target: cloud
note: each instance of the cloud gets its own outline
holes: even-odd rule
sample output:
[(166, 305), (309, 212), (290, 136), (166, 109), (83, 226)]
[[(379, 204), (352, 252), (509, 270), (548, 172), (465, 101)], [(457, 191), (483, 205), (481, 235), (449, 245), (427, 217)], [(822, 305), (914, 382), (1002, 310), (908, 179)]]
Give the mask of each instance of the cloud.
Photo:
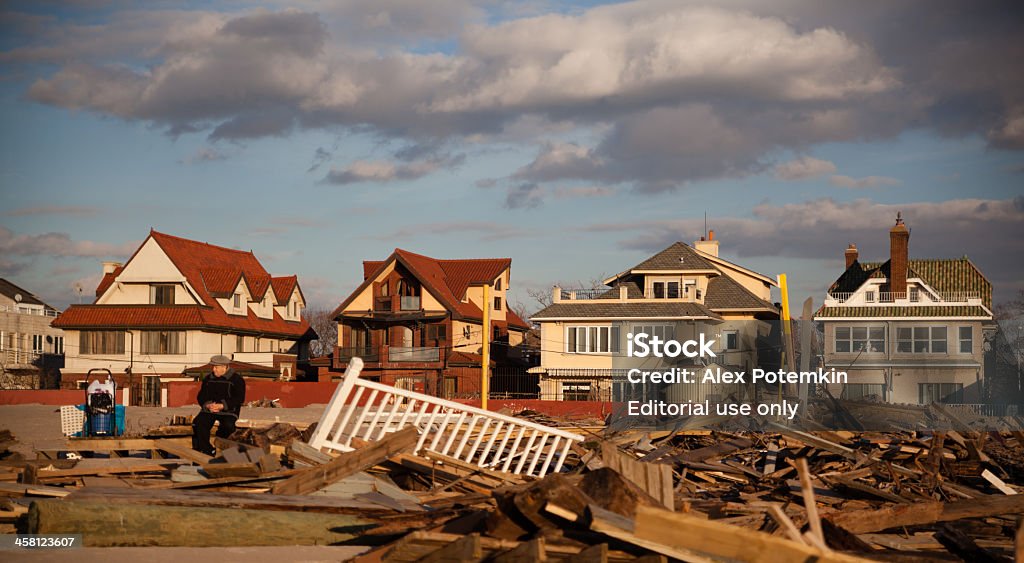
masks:
[(869, 176), (861, 178), (853, 178), (849, 176), (841, 175), (832, 175), (829, 180), (833, 186), (852, 189), (873, 189), (885, 186), (896, 186), (902, 183), (900, 180), (894, 178), (882, 176)]
[(522, 183), (508, 188), (506, 197), (505, 206), (510, 209), (526, 209), (539, 207), (542, 202), (544, 192), (543, 188), (535, 183)]
[[(229, 14), (194, 11), (112, 10), (86, 25), (66, 20), (33, 21), (35, 32), (19, 35), (0, 60), (14, 64), (39, 64), (43, 75), (28, 88), (27, 97), (39, 103), (153, 124), (171, 133), (206, 132), (213, 141), (285, 136), (304, 129), (356, 131), (413, 144), (503, 139), (536, 144), (558, 129), (570, 129), (587, 143), (545, 145), (534, 162), (514, 173), (516, 184), (571, 180), (606, 185), (627, 185), (641, 192), (660, 192), (709, 178), (740, 177), (772, 169), (771, 155), (785, 149), (799, 153), (818, 143), (891, 138), (911, 128), (986, 138), (992, 147), (1024, 149), (1024, 77), (1012, 63), (1024, 57), (1019, 35), (1024, 11), (987, 5), (971, 8), (971, 26), (965, 26), (962, 4), (916, 0), (866, 9), (796, 0), (784, 4), (728, 0), (709, 6), (697, 1), (629, 2), (489, 23), (487, 14), (469, 0), (358, 2), (303, 5), (319, 12), (254, 10)], [(343, 183), (418, 176), (414, 164), (373, 160), (331, 173)]]
[(387, 233), (368, 237), (375, 240), (387, 241), (404, 240), (427, 235), (444, 236), (462, 236), (468, 233), (482, 241), (490, 242), (500, 240), (527, 238), (539, 235), (537, 231), (514, 226), (484, 221), (446, 221), (407, 226)]
[(324, 179), (325, 184), (344, 185), (356, 183), (385, 183), (401, 180), (414, 180), (425, 176), (443, 168), (451, 169), (460, 166), (465, 160), (465, 154), (445, 155), (408, 163), (399, 163), (383, 161), (369, 161), (359, 160), (352, 163), (343, 169), (331, 169)]
[(129, 243), (113, 244), (84, 240), (73, 240), (69, 234), (65, 233), (53, 232), (36, 235), (17, 235), (7, 228), (0, 226), (0, 254), (11, 256), (47, 256), (70, 257), (114, 257), (130, 255), (138, 246), (138, 241)]
[(776, 165), (774, 169), (774, 173), (777, 178), (784, 180), (801, 180), (818, 177), (823, 175), (836, 173), (837, 169), (834, 163), (808, 156), (801, 156), (800, 158)]
[(207, 162), (212, 162), (224, 160), (228, 157), (226, 154), (216, 148), (205, 146), (198, 149), (191, 155), (180, 160), (179, 163), (187, 165), (197, 164)]
[(30, 207), (16, 209), (3, 213), (8, 216), (26, 216), (49, 215), (60, 215), (81, 216), (85, 217), (89, 216), (93, 216), (101, 212), (98, 208), (90, 206), (47, 205), (42, 206)]

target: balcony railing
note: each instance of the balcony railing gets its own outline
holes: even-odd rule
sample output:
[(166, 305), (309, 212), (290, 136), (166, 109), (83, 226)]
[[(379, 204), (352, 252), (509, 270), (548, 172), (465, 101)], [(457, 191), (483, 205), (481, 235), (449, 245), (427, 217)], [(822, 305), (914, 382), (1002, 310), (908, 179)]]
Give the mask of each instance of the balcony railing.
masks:
[(7, 312), (30, 315), (52, 317), (58, 317), (61, 313), (55, 310), (31, 308), (20, 306), (0, 305), (0, 312)]
[(400, 299), (400, 309), (403, 311), (415, 311), (421, 309), (421, 300), (420, 296), (402, 296)]
[(436, 347), (401, 347), (391, 346), (388, 351), (388, 361), (393, 363), (414, 362), (421, 363), (440, 362), (440, 348)]
[(966, 303), (972, 300), (978, 300), (982, 296), (977, 292), (945, 292), (934, 295), (924, 291), (913, 291), (911, 292), (874, 292), (872, 300), (868, 300), (868, 295), (863, 292), (856, 293), (848, 292), (835, 292), (827, 294), (829, 299), (838, 303), (845, 303), (852, 300), (865, 304), (878, 304), (905, 303), (916, 304), (921, 303), (925, 304), (940, 303)]
[(29, 350), (11, 349), (0, 350), (0, 359), (4, 365), (9, 367), (15, 365), (33, 365), (43, 353)]
[(354, 357), (360, 357), (366, 362), (379, 362), (380, 356), (378, 352), (372, 348), (362, 347), (339, 347), (337, 350), (337, 356), (340, 361), (347, 361)]

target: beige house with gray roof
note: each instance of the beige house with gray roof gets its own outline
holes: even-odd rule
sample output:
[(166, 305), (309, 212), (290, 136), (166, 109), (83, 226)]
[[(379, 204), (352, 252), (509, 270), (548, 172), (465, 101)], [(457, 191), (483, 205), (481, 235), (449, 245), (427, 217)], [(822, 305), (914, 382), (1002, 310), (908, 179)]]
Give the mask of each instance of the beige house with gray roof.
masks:
[(825, 367), (848, 371), (849, 383), (829, 389), (833, 395), (852, 400), (873, 400), (891, 403), (926, 404), (937, 402), (955, 404), (976, 404), (984, 402), (984, 345), (987, 331), (994, 330), (991, 307), (992, 285), (967, 257), (952, 259), (909, 259), (909, 230), (899, 215), (890, 232), (890, 260), (883, 262), (860, 262), (858, 249), (852, 244), (845, 250), (846, 270), (829, 288), (824, 303), (814, 317), (823, 324), (825, 348)]
[(775, 280), (719, 257), (719, 244), (712, 231), (692, 246), (678, 242), (624, 271), (603, 281), (605, 288), (575, 290), (553, 287), (552, 304), (530, 317), (541, 326), (541, 367), (531, 370), (541, 375), (541, 398), (555, 400), (611, 400), (619, 396), (615, 387), (623, 381), (629, 363), (624, 350), (626, 334), (643, 332), (664, 339), (687, 340), (699, 334), (715, 335), (717, 364), (748, 369), (757, 364), (758, 339), (766, 337), (771, 330), (768, 321), (779, 319), (779, 312), (771, 302), (771, 288), (777, 285)]

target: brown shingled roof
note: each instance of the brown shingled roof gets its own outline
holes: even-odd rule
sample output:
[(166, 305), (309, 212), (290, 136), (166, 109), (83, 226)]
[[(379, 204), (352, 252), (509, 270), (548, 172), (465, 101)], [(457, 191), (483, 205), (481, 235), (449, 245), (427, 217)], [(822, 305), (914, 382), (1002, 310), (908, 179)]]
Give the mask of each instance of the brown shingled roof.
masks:
[(597, 300), (587, 302), (567, 302), (555, 303), (534, 314), (531, 318), (538, 320), (564, 318), (696, 318), (721, 319), (719, 315), (699, 303), (681, 302), (650, 302), (604, 303)]

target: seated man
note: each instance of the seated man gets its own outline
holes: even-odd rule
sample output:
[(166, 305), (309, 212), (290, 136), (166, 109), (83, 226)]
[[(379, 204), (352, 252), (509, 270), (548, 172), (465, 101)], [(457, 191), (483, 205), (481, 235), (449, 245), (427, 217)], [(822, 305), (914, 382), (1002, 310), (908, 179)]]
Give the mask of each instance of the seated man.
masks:
[(203, 408), (193, 421), (193, 449), (209, 455), (217, 453), (210, 442), (210, 432), (215, 422), (219, 422), (217, 433), (217, 437), (228, 438), (234, 431), (241, 407), (245, 399), (245, 379), (229, 367), (230, 359), (223, 355), (216, 355), (211, 358), (212, 372), (204, 376), (196, 401)]

